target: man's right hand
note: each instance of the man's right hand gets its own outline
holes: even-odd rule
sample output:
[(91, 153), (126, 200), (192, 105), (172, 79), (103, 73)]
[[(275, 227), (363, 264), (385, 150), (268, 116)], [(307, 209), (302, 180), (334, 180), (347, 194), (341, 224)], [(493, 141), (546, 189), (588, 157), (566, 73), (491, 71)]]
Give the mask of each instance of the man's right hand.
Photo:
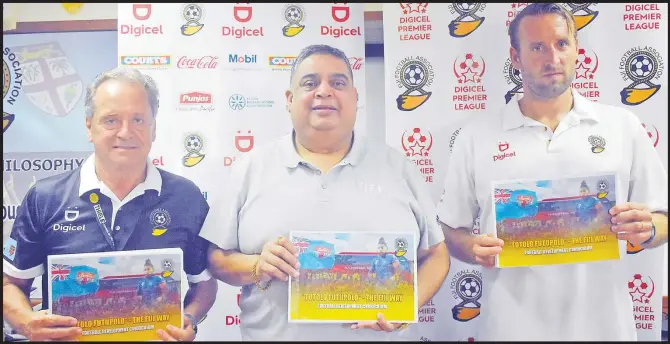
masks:
[(297, 270), (300, 267), (297, 258), (298, 252), (292, 242), (285, 238), (281, 237), (276, 240), (265, 244), (260, 255), (260, 259), (256, 268), (257, 275), (261, 281), (266, 281), (272, 278), (278, 279), (284, 281), (288, 281), (288, 274), (296, 278), (300, 275)]
[(478, 235), (473, 238), (473, 250), (475, 262), (487, 268), (491, 268), (495, 266), (495, 256), (499, 254), (502, 250), (504, 243), (502, 239), (492, 237), (492, 233), (488, 235)]
[(75, 339), (82, 333), (82, 329), (76, 326), (78, 321), (73, 317), (50, 314), (46, 311), (39, 311), (32, 314), (29, 321), (23, 325), (21, 333), (31, 341), (38, 341), (57, 340), (62, 341)]

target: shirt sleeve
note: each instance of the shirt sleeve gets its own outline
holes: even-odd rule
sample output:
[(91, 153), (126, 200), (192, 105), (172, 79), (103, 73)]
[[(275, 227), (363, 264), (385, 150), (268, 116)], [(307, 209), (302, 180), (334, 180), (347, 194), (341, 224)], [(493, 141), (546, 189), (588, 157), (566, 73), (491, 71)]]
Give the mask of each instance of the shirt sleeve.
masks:
[(667, 214), (668, 208), (668, 175), (661, 160), (660, 156), (653, 145), (639, 119), (633, 114), (631, 114), (631, 125), (633, 145), (632, 150), (632, 161), (630, 175), (628, 201), (643, 204), (647, 206), (651, 212), (662, 212)]
[(207, 216), (200, 232), (200, 236), (222, 249), (229, 250), (239, 250), (238, 230), (239, 222), (239, 212), (246, 199), (246, 192), (248, 189), (248, 174), (250, 163), (250, 155), (246, 155), (241, 158), (232, 165), (226, 184), (225, 188), (222, 192), (220, 198), (215, 199), (212, 203), (211, 210)]
[(40, 208), (37, 204), (37, 193), (34, 185), (27, 193), (17, 211), (17, 216), (12, 227), (11, 233), (4, 243), (3, 252), (3, 272), (12, 277), (22, 279), (31, 279), (40, 276), (45, 272), (44, 267), (46, 257), (42, 243), (43, 231), (40, 219), (37, 213)]
[(463, 127), (453, 144), (446, 170), (444, 184), (444, 191), (437, 205), (437, 212), (439, 221), (452, 228), (466, 228), (472, 230), (476, 218), (479, 212), (479, 208), (476, 197), (475, 189), (473, 167), (474, 159), (473, 157), (474, 147), (467, 129), (467, 127)]
[(415, 202), (410, 202), (410, 206), (416, 219), (419, 229), (420, 238), (418, 248), (421, 249), (427, 249), (444, 241), (444, 235), (437, 221), (436, 207), (424, 182), (422, 176), (414, 164), (408, 159), (403, 156), (406, 181), (408, 186), (415, 199)]

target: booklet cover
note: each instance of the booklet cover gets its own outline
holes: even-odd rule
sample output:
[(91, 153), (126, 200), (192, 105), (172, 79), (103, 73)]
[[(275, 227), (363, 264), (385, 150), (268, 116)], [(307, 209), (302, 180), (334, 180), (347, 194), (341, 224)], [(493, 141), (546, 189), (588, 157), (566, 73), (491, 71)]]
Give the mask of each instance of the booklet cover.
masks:
[(156, 331), (171, 325), (181, 328), (183, 324), (183, 309), (181, 284), (183, 260), (182, 250), (178, 248), (61, 255), (48, 256), (49, 311), (53, 314), (75, 317), (83, 331), (78, 341), (137, 341), (160, 340)]
[(300, 275), (297, 279), (291, 277), (289, 283), (289, 305), (288, 316), (290, 322), (327, 322), (348, 323), (376, 320), (380, 311), (388, 322), (417, 323), (416, 252), (417, 242), (414, 233), (368, 232), (291, 232), (291, 240), (299, 251)]
[(621, 253), (618, 239), (612, 231), (609, 211), (616, 203), (616, 174), (601, 175), (553, 180), (543, 180), (495, 182), (493, 186), (493, 206), (495, 213), (496, 236), (505, 242), (501, 253), (496, 257), (496, 267), (521, 267), (590, 262), (595, 261), (619, 259)]

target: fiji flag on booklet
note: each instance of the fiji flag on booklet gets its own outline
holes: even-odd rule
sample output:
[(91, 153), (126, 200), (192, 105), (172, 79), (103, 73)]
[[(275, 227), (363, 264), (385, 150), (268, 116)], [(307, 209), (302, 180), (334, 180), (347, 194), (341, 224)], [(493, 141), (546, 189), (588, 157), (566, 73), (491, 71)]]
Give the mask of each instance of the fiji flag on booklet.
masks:
[(87, 266), (74, 266), (63, 264), (51, 264), (52, 294), (52, 299), (57, 300), (63, 297), (75, 297), (94, 294), (99, 290), (99, 277), (97, 269)]

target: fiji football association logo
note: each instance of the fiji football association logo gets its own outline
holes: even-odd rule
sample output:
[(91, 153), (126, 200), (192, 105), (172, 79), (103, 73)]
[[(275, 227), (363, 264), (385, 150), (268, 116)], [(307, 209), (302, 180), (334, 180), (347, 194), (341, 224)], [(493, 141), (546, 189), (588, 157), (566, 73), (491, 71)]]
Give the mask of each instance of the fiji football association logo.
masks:
[(426, 102), (430, 97), (432, 93), (423, 89), (432, 85), (434, 75), (432, 66), (426, 58), (419, 56), (414, 57), (408, 57), (400, 61), (395, 71), (395, 76), (397, 87), (407, 89), (403, 93), (398, 96), (396, 100), (398, 110), (405, 111), (410, 111), (414, 110)]
[(620, 93), (622, 104), (634, 106), (641, 104), (656, 94), (662, 86), (655, 84), (651, 81), (660, 79), (662, 75), (664, 65), (661, 56), (658, 51), (651, 47), (644, 48), (633, 48), (626, 52), (620, 61), (619, 65), (620, 73), (624, 81), (630, 81), (629, 85), (622, 89)]
[(486, 3), (453, 3), (448, 6), (451, 14), (458, 14), (458, 17), (451, 21), (449, 25), (449, 32), (452, 37), (461, 38), (469, 35), (482, 25), (485, 19), (484, 17), (480, 17), (476, 14), (482, 11), (486, 8)]
[(512, 89), (506, 92), (505, 96), (504, 96), (506, 104), (519, 94), (523, 95), (523, 81), (521, 72), (512, 65), (510, 58), (507, 58), (503, 70), (504, 78), (507, 84), (511, 86), (513, 85)]
[(480, 314), (481, 304), (478, 302), (482, 295), (482, 281), (481, 272), (474, 270), (471, 271), (466, 269), (458, 272), (451, 280), (452, 295), (456, 299), (462, 300), (452, 308), (452, 315), (454, 320), (462, 322), (466, 322), (472, 320)]
[(203, 28), (204, 24), (201, 24), (204, 14), (203, 8), (199, 5), (194, 3), (187, 3), (182, 8), (182, 13), (183, 19), (187, 22), (181, 26), (181, 31), (182, 35), (187, 36), (191, 36), (199, 32)]
[(183, 157), (182, 161), (184, 166), (188, 167), (192, 167), (198, 164), (204, 159), (205, 155), (202, 151), (204, 145), (202, 137), (200, 135), (191, 133), (186, 136), (184, 143), (187, 154)]
[(565, 7), (573, 14), (575, 25), (578, 31), (585, 27), (595, 20), (599, 13), (598, 11), (593, 11), (590, 7), (595, 5), (595, 3), (565, 3)]
[(20, 95), (22, 86), (22, 67), (18, 57), (10, 48), (3, 48), (3, 127), (3, 134), (10, 126), (15, 118), (14, 114), (4, 111), (14, 105)]
[(295, 3), (291, 3), (284, 7), (283, 14), (284, 18), (287, 22), (282, 29), (282, 32), (285, 37), (293, 37), (297, 35), (302, 32), (305, 27), (302, 23), (305, 19), (306, 13), (303, 7)]
[(161, 271), (161, 276), (164, 278), (170, 277), (174, 272), (174, 264), (172, 260), (170, 259), (163, 259), (161, 263), (162, 273)]
[(167, 226), (170, 224), (171, 220), (169, 213), (165, 209), (160, 208), (153, 210), (149, 217), (151, 222), (154, 227), (152, 234), (154, 236), (160, 236), (167, 231)]

